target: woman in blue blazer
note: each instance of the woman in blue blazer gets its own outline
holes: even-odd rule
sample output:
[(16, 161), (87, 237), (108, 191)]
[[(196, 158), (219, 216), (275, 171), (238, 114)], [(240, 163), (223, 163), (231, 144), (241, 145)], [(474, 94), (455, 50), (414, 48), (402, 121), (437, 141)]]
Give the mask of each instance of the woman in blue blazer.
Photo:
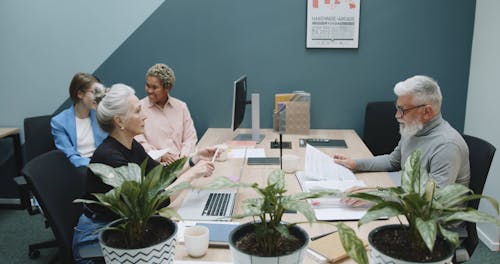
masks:
[(102, 143), (103, 139), (107, 137), (107, 133), (100, 128), (97, 122), (95, 114), (96, 102), (96, 92), (100, 92), (105, 89), (94, 76), (84, 73), (76, 73), (72, 80), (69, 89), (70, 97), (73, 102), (73, 105), (52, 118), (51, 123), (51, 130), (57, 148), (65, 153), (69, 160), (77, 167), (85, 166), (89, 164), (90, 158), (97, 147)]

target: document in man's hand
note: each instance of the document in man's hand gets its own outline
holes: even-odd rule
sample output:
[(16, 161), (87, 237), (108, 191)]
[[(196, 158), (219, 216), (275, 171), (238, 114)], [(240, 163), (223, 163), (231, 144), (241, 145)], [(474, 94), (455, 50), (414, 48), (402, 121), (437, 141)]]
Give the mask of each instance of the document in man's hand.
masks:
[(343, 166), (336, 163), (333, 158), (308, 144), (306, 147), (305, 162), (304, 170), (306, 178), (309, 180), (355, 180), (356, 178), (354, 174), (348, 169)]
[[(331, 189), (335, 189), (343, 192), (350, 188), (357, 186), (365, 186), (364, 182), (357, 180), (354, 174), (348, 169), (334, 162), (331, 157), (311, 146), (307, 144), (305, 159), (305, 171), (296, 173), (296, 176), (303, 191), (318, 191)], [(340, 202), (340, 197), (326, 197), (319, 199), (313, 199), (309, 200), (314, 210), (316, 219), (332, 221), (341, 220), (359, 220), (366, 212), (369, 207), (352, 207)]]

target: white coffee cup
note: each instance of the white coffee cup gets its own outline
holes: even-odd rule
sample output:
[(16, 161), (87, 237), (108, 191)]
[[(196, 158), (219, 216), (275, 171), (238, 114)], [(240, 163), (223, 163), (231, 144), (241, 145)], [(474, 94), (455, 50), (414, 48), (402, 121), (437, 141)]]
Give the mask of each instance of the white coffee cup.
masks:
[(188, 254), (192, 257), (200, 257), (206, 254), (208, 249), (209, 241), (209, 229), (204, 226), (195, 225), (197, 226), (192, 226), (187, 228), (184, 233), (184, 237), (185, 247)]
[(299, 157), (295, 155), (288, 155), (288, 154), (282, 156), (282, 168), (284, 172), (289, 173), (293, 173), (298, 170), (299, 162)]
[(218, 155), (216, 159), (218, 161), (223, 161), (227, 160), (227, 148), (220, 148), (219, 151)]

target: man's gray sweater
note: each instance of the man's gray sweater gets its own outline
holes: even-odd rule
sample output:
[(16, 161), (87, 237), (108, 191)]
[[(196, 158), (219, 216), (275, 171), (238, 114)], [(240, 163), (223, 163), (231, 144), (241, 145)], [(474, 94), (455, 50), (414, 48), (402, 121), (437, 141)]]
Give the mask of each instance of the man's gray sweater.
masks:
[(468, 148), (462, 136), (447, 122), (439, 114), (425, 125), (416, 135), (408, 138), (402, 138), (392, 153), (384, 155), (380, 155), (372, 158), (356, 160), (356, 170), (361, 171), (398, 171), (413, 151), (420, 148), (421, 154), (421, 164), (426, 169), (430, 176), (435, 179), (438, 186), (442, 187), (452, 183), (459, 183), (468, 186), (470, 177), (469, 154)]

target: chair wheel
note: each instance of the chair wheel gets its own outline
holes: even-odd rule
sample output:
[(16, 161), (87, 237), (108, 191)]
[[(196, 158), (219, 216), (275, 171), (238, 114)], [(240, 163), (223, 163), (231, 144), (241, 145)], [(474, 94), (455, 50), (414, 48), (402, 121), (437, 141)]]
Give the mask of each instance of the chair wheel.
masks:
[(29, 251), (29, 255), (30, 259), (35, 259), (39, 257), (40, 255), (40, 251), (38, 250), (31, 250), (33, 251)]

